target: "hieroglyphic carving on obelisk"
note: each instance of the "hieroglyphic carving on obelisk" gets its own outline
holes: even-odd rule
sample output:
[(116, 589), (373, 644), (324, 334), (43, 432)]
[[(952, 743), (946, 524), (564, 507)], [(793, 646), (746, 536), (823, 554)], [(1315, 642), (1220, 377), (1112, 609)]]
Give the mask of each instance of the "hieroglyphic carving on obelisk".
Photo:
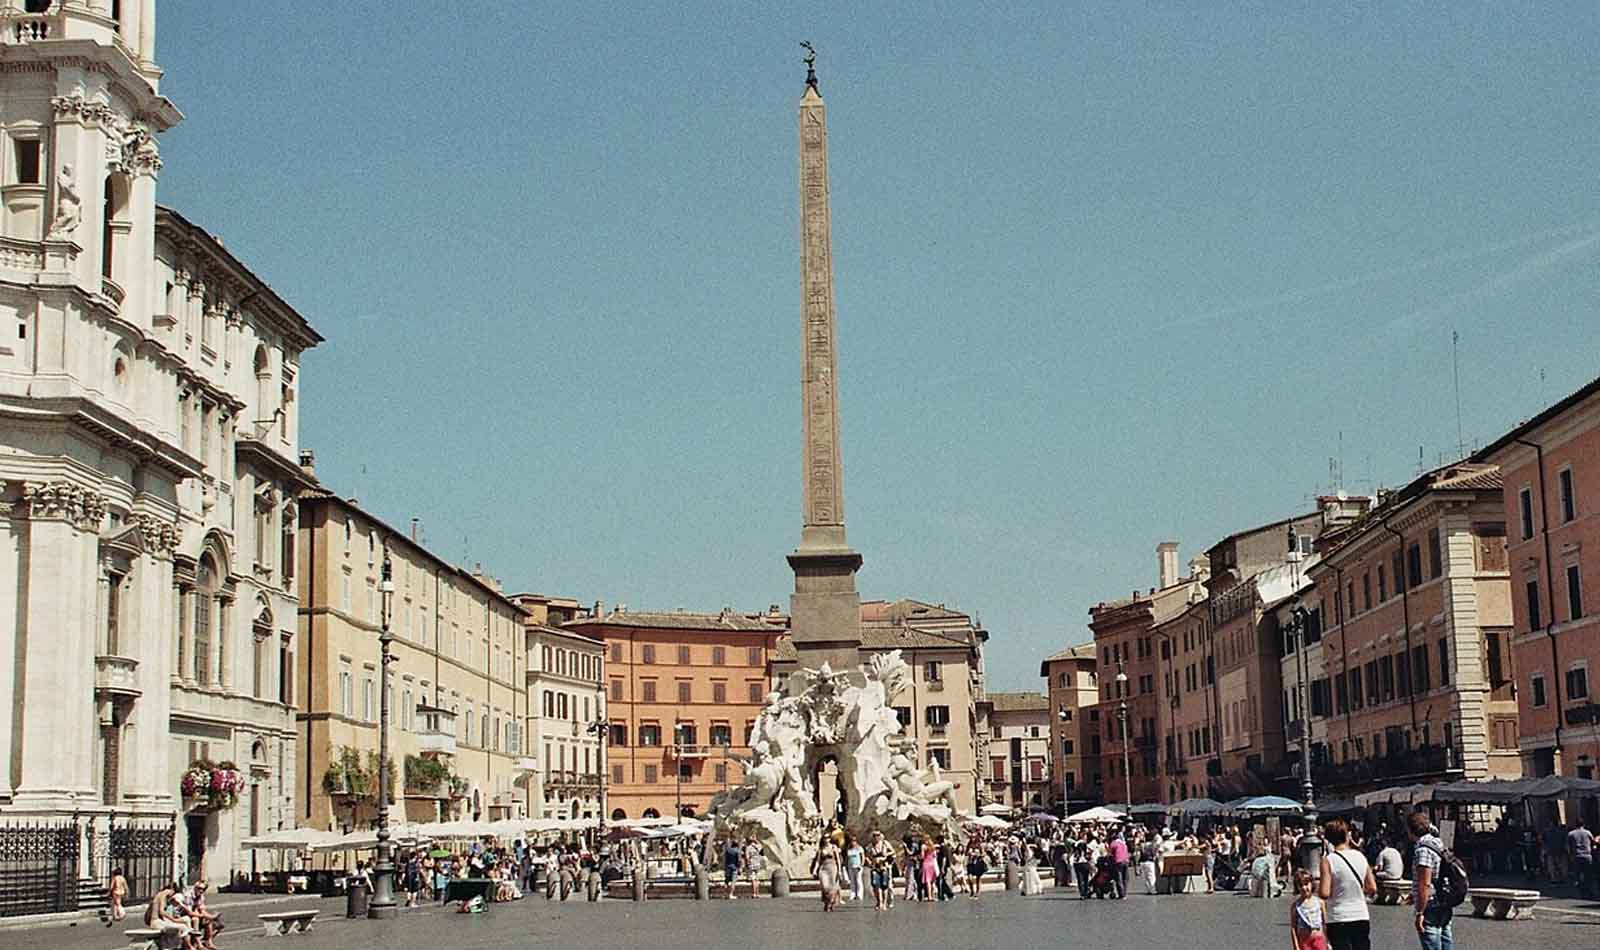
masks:
[[(816, 669), (827, 663), (834, 670), (855, 670), (859, 662), (860, 602), (853, 577), (863, 561), (846, 543), (839, 433), (834, 296), (830, 238), (826, 116), (814, 69), (809, 69), (799, 109), (802, 289), (803, 503), (804, 521), (800, 546), (787, 557), (795, 573), (795, 592), (791, 599), (790, 634), (802, 668)], [(814, 62), (814, 52), (805, 60), (810, 68)]]
[(802, 286), (803, 290), (803, 496), (804, 526), (801, 549), (845, 548), (842, 470), (839, 441), (835, 312), (830, 237), (828, 163), (825, 104), (817, 91), (814, 71), (810, 73), (799, 109)]

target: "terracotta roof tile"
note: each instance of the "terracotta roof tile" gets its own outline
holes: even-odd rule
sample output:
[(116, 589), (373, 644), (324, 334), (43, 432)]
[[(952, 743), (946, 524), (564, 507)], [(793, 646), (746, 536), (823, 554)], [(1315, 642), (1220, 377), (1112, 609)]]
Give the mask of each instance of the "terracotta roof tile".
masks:
[(985, 700), (990, 703), (995, 712), (1019, 712), (1032, 711), (1047, 712), (1049, 708), (1049, 701), (1043, 694), (1032, 692), (988, 692)]

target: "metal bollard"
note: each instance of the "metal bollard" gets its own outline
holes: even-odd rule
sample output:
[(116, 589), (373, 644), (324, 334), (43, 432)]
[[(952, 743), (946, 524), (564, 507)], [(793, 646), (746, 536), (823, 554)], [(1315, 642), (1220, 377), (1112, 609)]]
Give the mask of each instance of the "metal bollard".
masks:
[(1020, 890), (1021, 868), (1017, 863), (1011, 861), (1007, 861), (1005, 867), (1005, 889), (1008, 893)]
[(710, 887), (709, 875), (704, 865), (697, 865), (695, 869), (694, 882), (694, 899), (703, 901), (709, 899)]
[(788, 897), (790, 892), (790, 882), (787, 870), (780, 866), (774, 869), (771, 878), (770, 887), (771, 897), (780, 898)]
[(646, 883), (644, 869), (641, 867), (634, 870), (632, 881), (632, 899), (636, 902), (640, 902), (645, 900)]
[(603, 885), (600, 873), (596, 870), (591, 870), (587, 879), (587, 900), (590, 902), (597, 902), (600, 898)]

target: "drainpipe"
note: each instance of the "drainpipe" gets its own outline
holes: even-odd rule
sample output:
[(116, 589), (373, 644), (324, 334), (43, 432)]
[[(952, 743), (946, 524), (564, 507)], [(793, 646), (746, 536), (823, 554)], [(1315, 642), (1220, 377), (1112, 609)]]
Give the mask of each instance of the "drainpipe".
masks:
[(1335, 600), (1336, 611), (1340, 619), (1339, 626), (1343, 673), (1346, 684), (1346, 692), (1345, 713), (1347, 725), (1347, 742), (1353, 742), (1353, 704), (1351, 700), (1351, 691), (1348, 685), (1349, 664), (1347, 634), (1346, 627), (1349, 619), (1341, 601), (1344, 583), (1342, 566), (1335, 566), (1336, 577)]
[[(1380, 527), (1395, 537), (1400, 544), (1402, 576), (1398, 579), (1401, 587), (1405, 646), (1406, 650), (1408, 677), (1410, 677), (1410, 666), (1412, 654), (1411, 633), (1409, 615), (1409, 567), (1403, 534), (1390, 526), (1386, 517), (1380, 521)], [(1412, 733), (1418, 732), (1415, 691), (1411, 688), (1415, 683), (1407, 683), (1407, 692), (1411, 723)]]
[(1555, 718), (1554, 751), (1558, 757), (1562, 751), (1562, 681), (1555, 630), (1555, 600), (1551, 546), (1548, 530), (1547, 498), (1545, 469), (1542, 444), (1516, 437), (1513, 442), (1535, 449), (1538, 472), (1540, 519), (1546, 579), (1547, 617), (1545, 629), (1550, 645)]

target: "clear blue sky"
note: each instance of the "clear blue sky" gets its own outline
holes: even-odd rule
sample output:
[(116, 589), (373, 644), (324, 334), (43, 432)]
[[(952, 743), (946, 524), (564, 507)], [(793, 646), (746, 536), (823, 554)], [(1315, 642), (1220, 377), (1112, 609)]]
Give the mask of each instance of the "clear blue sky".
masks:
[(1155, 583), (1157, 540), (1180, 539), (1184, 561), (1229, 532), (1303, 508), (1330, 484), (1329, 458), (1342, 452), (1347, 489), (1399, 483), (1457, 445), (1450, 334), (1458, 330), (1464, 440), (1480, 444), (1600, 372), (1600, 209), (1595, 4), (1408, 4), (1356, 13), (1265, 5), (1049, 5), (1027, 12), (1006, 4), (803, 5), (768, 16), (746, 2), (721, 6), (367, 2), (245, 4), (165, 0), (158, 21), (165, 90), (188, 118), (164, 138), (160, 198), (218, 234), (329, 338), (303, 360), (303, 438), (325, 483), (399, 525), (419, 516), (429, 544), (452, 561), (481, 562), (509, 586), (655, 609), (786, 606), (793, 579), (782, 556), (799, 540), (799, 279), (794, 108), (802, 89), (799, 39), (814, 41), (829, 109), (846, 503), (864, 597), (918, 597), (978, 612), (990, 632), (990, 686), (1036, 688), (1038, 657), (1085, 637), (1089, 605)]

